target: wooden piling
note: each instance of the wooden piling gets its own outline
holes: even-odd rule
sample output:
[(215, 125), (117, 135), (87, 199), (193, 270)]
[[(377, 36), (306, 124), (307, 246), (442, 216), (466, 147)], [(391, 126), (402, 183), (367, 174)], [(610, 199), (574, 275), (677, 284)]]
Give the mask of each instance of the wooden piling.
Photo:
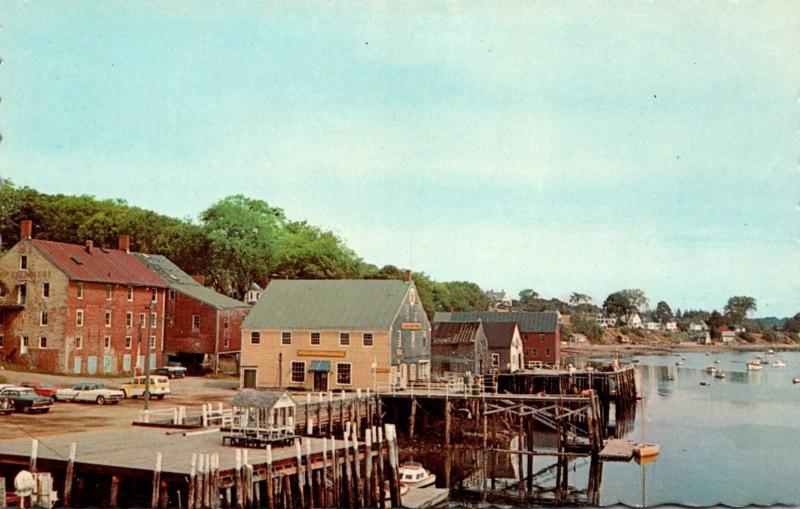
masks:
[(315, 494), (313, 482), (313, 468), (311, 460), (311, 446), (309, 437), (304, 439), (305, 444), (306, 460), (306, 472), (305, 476), (307, 493), (307, 505), (308, 509), (314, 509), (314, 494)]
[(32, 473), (36, 473), (37, 462), (38, 452), (38, 448), (39, 440), (34, 438), (31, 442), (31, 449), (29, 465), (29, 471)]
[(417, 405), (416, 398), (412, 396), (411, 400), (411, 404), (409, 422), (409, 440), (414, 440), (415, 435), (415, 431), (416, 409)]
[[(70, 445), (70, 449), (65, 477), (63, 495), (63, 504), (69, 508), (71, 496), (74, 474), (74, 465), (76, 457), (76, 443), (72, 442)], [(5, 501), (0, 501), (1, 503)]]
[(274, 498), (272, 478), (272, 451), (271, 444), (267, 444), (266, 449), (266, 475), (265, 473), (266, 481), (266, 495), (265, 493), (266, 499), (267, 509), (274, 509)]
[(368, 427), (365, 431), (365, 450), (366, 454), (365, 461), (365, 472), (364, 491), (365, 495), (364, 500), (366, 506), (371, 507), (375, 506), (373, 483), (373, 474), (372, 476), (373, 463), (372, 430)]
[(292, 494), (291, 483), (290, 479), (288, 475), (283, 475), (283, 489), (284, 497), (283, 508), (294, 508), (294, 499)]
[(160, 482), (161, 478), (162, 459), (162, 453), (157, 451), (155, 466), (153, 474), (151, 500), (150, 507), (154, 508), (158, 507), (159, 499)]
[(348, 429), (344, 435), (344, 447), (343, 451), (344, 457), (344, 470), (342, 478), (343, 488), (343, 494), (347, 499), (347, 507), (350, 509), (354, 509), (355, 504), (354, 499), (352, 480), (351, 466), (349, 458), (349, 446)]
[(353, 468), (354, 478), (353, 482), (355, 498), (355, 505), (359, 508), (364, 507), (364, 502), (363, 491), (361, 487), (361, 478), (360, 469), (361, 471), (359, 448), (356, 427), (353, 425), (352, 434), (353, 460)]
[(109, 507), (114, 508), (118, 507), (119, 478), (118, 476), (112, 474), (109, 495), (109, 499), (108, 503)]
[(399, 481), (399, 472), (397, 442), (396, 427), (392, 424), (385, 424), (386, 439), (389, 447), (389, 458), (390, 470), (389, 474), (390, 494), (392, 507), (401, 507), (401, 499)]
[(383, 436), (383, 431), (382, 427), (377, 427), (377, 434), (378, 437), (377, 442), (378, 453), (377, 470), (378, 496), (378, 507), (381, 509), (385, 509), (385, 499), (386, 495), (385, 491), (384, 470)]
[(448, 399), (446, 399), (444, 408), (445, 418), (445, 444), (448, 448), (451, 444), (451, 416), (450, 414), (451, 406)]
[(236, 449), (235, 460), (234, 481), (236, 504), (237, 509), (243, 509), (244, 505), (243, 494), (242, 471), (242, 449)]
[(297, 475), (297, 484), (298, 488), (297, 492), (300, 502), (300, 507), (306, 508), (307, 507), (305, 499), (304, 488), (304, 477), (302, 467), (302, 456), (300, 440), (296, 438), (294, 442), (295, 448), (295, 456), (297, 468), (296, 467)]
[(187, 509), (194, 509), (196, 488), (196, 478), (197, 458), (197, 454), (193, 452), (191, 459), (190, 468), (190, 472), (188, 484), (187, 501)]
[(331, 436), (331, 448), (333, 471), (333, 498), (332, 502), (334, 507), (341, 507), (342, 505), (341, 499), (340, 476), (340, 471), (335, 437)]

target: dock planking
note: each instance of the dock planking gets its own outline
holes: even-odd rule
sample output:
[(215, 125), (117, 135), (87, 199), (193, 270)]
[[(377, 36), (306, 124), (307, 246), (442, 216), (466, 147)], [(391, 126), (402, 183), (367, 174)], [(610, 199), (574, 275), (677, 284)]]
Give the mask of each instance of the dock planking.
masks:
[(630, 461), (633, 457), (635, 443), (628, 440), (618, 439), (610, 439), (605, 444), (599, 455), (600, 459), (604, 461), (616, 461), (625, 462)]

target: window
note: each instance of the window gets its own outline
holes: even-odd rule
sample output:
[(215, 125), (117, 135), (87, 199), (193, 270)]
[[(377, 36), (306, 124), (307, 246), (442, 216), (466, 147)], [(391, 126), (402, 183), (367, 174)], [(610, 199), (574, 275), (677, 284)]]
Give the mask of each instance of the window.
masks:
[(46, 310), (41, 310), (40, 315), (40, 325), (43, 326), (47, 326), (48, 324), (48, 311)]
[(4, 340), (4, 338), (1, 334), (0, 336), (0, 348), (3, 348)]
[(412, 330), (410, 333), (410, 348), (415, 348), (416, 333), (417, 332)]
[(496, 353), (492, 353), (491, 356), (491, 362), (492, 366), (499, 366), (500, 356), (500, 355)]
[(226, 349), (230, 347), (230, 340), (229, 338), (225, 338), (224, 342), (224, 346)]
[(105, 336), (104, 339), (104, 348), (106, 349), (110, 349), (111, 345), (111, 337), (109, 336)]
[(46, 283), (43, 283), (43, 288), (42, 295), (44, 298), (48, 298), (50, 295), (50, 285), (48, 282), (44, 282)]
[(47, 347), (47, 338), (43, 336), (42, 335), (39, 339), (39, 348), (42, 349), (46, 349)]
[(111, 299), (112, 301), (113, 293), (113, 286), (111, 285), (106, 285), (106, 300), (110, 301)]
[(373, 333), (369, 332), (365, 332), (364, 334), (363, 332), (363, 338), (362, 342), (364, 347), (369, 347), (373, 346)]
[(538, 349), (535, 348), (531, 350), (532, 354), (533, 357), (534, 355), (534, 357), (538, 355)]
[(156, 328), (157, 324), (157, 317), (156, 313), (151, 313), (150, 318), (150, 327), (152, 328)]
[(156, 347), (156, 337), (154, 336), (150, 336), (149, 339), (149, 348), (151, 349), (155, 349)]
[(139, 316), (139, 326), (140, 328), (144, 328), (145, 326), (145, 313), (140, 313)]
[(292, 341), (292, 334), (291, 332), (283, 331), (281, 335), (281, 344), (284, 345), (291, 345)]
[(320, 345), (321, 343), (321, 336), (319, 332), (311, 332), (310, 335), (310, 344), (313, 345)]
[(151, 288), (151, 301), (153, 302), (157, 302), (157, 289), (153, 288), (152, 290)]
[(75, 339), (75, 348), (78, 350), (82, 349), (82, 337), (78, 336)]
[(23, 283), (17, 286), (17, 304), (21, 305), (26, 303), (26, 301), (27, 287), (25, 283)]
[(198, 315), (192, 315), (192, 331), (195, 332), (199, 332), (200, 328), (200, 316)]
[(129, 301), (133, 301), (134, 290), (133, 292), (133, 286), (128, 286), (127, 289), (127, 300)]
[(20, 260), (20, 270), (27, 270), (28, 266), (28, 260), (27, 255), (21, 255)]
[(111, 325), (111, 310), (105, 310), (104, 315), (104, 323), (106, 327), (110, 327)]
[(539, 334), (539, 339), (540, 341), (544, 341), (544, 334), (542, 333)]
[(305, 361), (292, 361), (291, 366), (291, 381), (294, 383), (305, 383)]
[(250, 341), (252, 345), (256, 345), (260, 344), (260, 332), (256, 331), (252, 331)]
[(402, 331), (398, 330), (397, 333), (397, 345), (396, 343), (397, 348), (401, 348), (402, 346)]
[(77, 285), (77, 298), (79, 299), (83, 299), (84, 291), (84, 285), (82, 282), (78, 282)]
[(349, 346), (350, 344), (350, 333), (348, 332), (340, 332), (340, 346)]
[(550, 351), (551, 352), (549, 348), (545, 349), (545, 356), (549, 356), (551, 355)]
[(228, 317), (227, 315), (223, 317), (223, 327), (224, 329), (228, 329), (229, 327), (229, 315)]
[(342, 385), (351, 385), (351, 363), (337, 363), (337, 384)]
[(176, 292), (173, 290), (169, 290), (168, 294), (169, 296), (169, 300), (175, 300), (176, 296)]
[(125, 339), (125, 348), (127, 349), (131, 349), (132, 347), (132, 337), (130, 336), (126, 336)]
[(76, 311), (76, 326), (83, 326), (84, 324), (84, 311), (81, 309), (77, 310)]
[(423, 380), (427, 380), (430, 375), (430, 365), (429, 361), (420, 361), (418, 369), (418, 377)]
[(128, 328), (132, 328), (133, 326), (133, 312), (129, 311), (127, 312), (126, 313), (126, 327)]

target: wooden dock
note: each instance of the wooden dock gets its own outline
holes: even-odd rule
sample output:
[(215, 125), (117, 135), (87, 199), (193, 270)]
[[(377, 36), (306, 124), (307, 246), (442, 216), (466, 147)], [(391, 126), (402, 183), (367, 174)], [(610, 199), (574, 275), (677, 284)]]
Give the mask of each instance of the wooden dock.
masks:
[(617, 439), (610, 439), (605, 444), (599, 455), (600, 459), (604, 461), (608, 461), (629, 462), (633, 457), (635, 443), (629, 440)]
[(423, 488), (412, 488), (403, 496), (402, 507), (409, 509), (427, 509), (438, 505), (446, 501), (449, 495), (449, 490), (432, 486)]

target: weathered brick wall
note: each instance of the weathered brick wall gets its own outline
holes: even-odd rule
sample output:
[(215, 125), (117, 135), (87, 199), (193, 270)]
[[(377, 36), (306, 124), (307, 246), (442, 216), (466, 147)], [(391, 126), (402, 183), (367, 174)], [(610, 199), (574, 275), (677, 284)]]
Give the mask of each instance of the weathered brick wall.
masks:
[[(216, 308), (203, 303), (179, 292), (174, 292), (174, 299), (168, 299), (167, 306), (167, 320), (165, 332), (166, 352), (184, 352), (214, 354), (215, 350), (216, 326)], [(200, 330), (194, 330), (192, 326), (192, 316), (197, 314), (200, 318)]]
[[(251, 307), (246, 308), (225, 310), (220, 311), (219, 325), (220, 335), (220, 340), (219, 351), (223, 353), (226, 352), (237, 352), (241, 350), (241, 331), (242, 323), (249, 313)], [(223, 326), (226, 315), (228, 318), (228, 327)]]
[(559, 332), (553, 333), (521, 333), (524, 353), (524, 362), (538, 361), (546, 363), (557, 363), (560, 358), (560, 341)]

